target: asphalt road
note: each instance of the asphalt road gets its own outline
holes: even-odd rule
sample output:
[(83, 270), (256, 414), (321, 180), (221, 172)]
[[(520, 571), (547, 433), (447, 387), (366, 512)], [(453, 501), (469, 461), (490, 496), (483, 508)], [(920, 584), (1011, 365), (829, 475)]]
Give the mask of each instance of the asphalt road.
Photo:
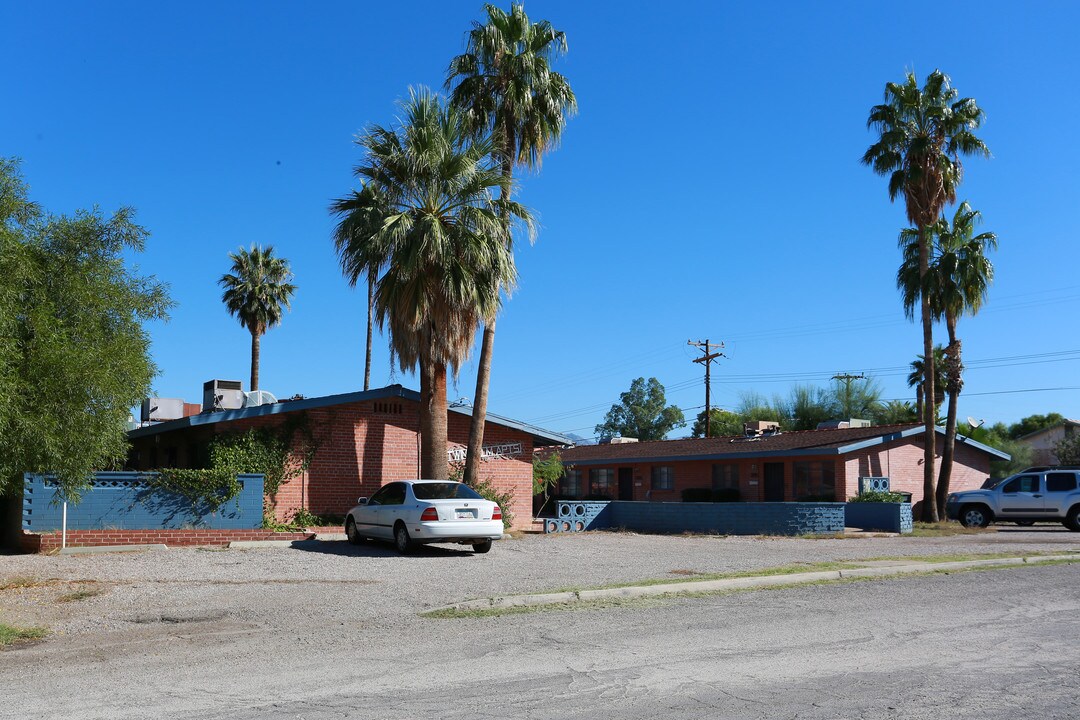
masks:
[(83, 633), (0, 654), (1, 718), (254, 718), (320, 720), (324, 718), (935, 718), (1080, 718), (1080, 594), (1080, 565), (973, 572), (656, 601), (596, 609), (540, 612), (494, 618), (433, 620), (402, 612), (393, 622), (367, 622), (296, 611), (294, 623), (269, 625), (234, 613), (153, 617), (123, 632)]

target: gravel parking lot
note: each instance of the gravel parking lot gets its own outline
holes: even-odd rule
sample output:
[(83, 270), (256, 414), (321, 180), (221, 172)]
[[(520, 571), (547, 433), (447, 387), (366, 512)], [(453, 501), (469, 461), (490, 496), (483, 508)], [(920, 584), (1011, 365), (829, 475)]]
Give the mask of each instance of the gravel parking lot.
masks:
[[(584, 587), (703, 573), (751, 570), (789, 564), (899, 556), (1080, 550), (1080, 536), (1054, 526), (1021, 529), (1002, 526), (995, 532), (939, 538), (871, 537), (851, 539), (807, 539), (695, 536), (662, 536), (604, 532), (575, 535), (529, 535), (496, 543), (491, 553), (480, 556), (454, 546), (428, 547), (403, 558), (379, 543), (355, 548), (343, 541), (306, 543), (302, 547), (237, 550), (185, 548), (122, 554), (0, 557), (0, 580), (28, 577), (44, 584), (0, 591), (0, 617), (9, 624), (48, 626), (52, 638), (131, 630), (151, 623), (225, 619), (303, 634), (304, 627), (360, 623), (368, 627), (391, 627), (418, 612), (469, 598)], [(77, 591), (88, 596), (75, 601), (57, 602)]]

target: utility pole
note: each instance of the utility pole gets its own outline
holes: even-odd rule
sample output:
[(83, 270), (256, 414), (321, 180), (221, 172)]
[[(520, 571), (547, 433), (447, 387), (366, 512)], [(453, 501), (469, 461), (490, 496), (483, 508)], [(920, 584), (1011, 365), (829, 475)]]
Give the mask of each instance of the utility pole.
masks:
[(850, 419), (852, 415), (852, 410), (851, 385), (852, 381), (867, 378), (863, 373), (857, 374), (839, 373), (831, 377), (833, 380), (844, 383), (844, 391), (845, 409)]
[(719, 350), (724, 348), (724, 343), (712, 344), (707, 339), (703, 341), (694, 341), (688, 340), (688, 345), (694, 347), (698, 348), (704, 353), (702, 357), (694, 359), (693, 362), (704, 364), (705, 370), (705, 438), (711, 437), (710, 392), (710, 367), (713, 360), (719, 357), (727, 357), (720, 352), (712, 352), (713, 349)]

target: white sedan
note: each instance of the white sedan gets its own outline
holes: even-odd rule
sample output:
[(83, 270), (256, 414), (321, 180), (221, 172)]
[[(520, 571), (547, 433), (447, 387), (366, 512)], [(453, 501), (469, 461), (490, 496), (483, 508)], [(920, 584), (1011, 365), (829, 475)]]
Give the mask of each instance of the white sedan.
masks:
[(345, 521), (345, 531), (351, 544), (359, 544), (368, 538), (392, 540), (399, 553), (407, 553), (418, 544), (435, 543), (471, 544), (476, 553), (488, 553), (493, 541), (503, 537), (502, 509), (495, 503), (487, 500), (470, 487), (459, 482), (430, 480), (407, 480), (388, 483), (369, 498), (359, 497), (358, 505), (350, 510)]

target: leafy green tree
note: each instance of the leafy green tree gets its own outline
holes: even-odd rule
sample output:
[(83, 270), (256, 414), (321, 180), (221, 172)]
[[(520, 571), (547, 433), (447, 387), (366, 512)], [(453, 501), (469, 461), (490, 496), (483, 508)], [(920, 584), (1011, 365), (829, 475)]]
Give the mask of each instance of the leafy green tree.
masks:
[[(935, 69), (920, 88), (914, 73), (908, 73), (902, 83), (886, 83), (883, 103), (872, 107), (866, 125), (878, 133), (878, 140), (867, 149), (861, 161), (878, 174), (889, 177), (888, 190), (891, 201), (903, 195), (908, 220), (918, 231), (918, 262), (920, 279), (929, 272), (931, 230), (947, 204), (955, 202), (956, 190), (962, 179), (961, 155), (990, 155), (987, 146), (975, 134), (985, 115), (973, 98), (960, 98), (947, 75)], [(935, 415), (927, 403), (923, 413), (924, 429), (924, 520), (933, 521), (937, 518), (934, 471), (936, 431)], [(924, 357), (931, 357), (933, 350), (932, 326), (933, 318), (928, 295), (922, 292), (920, 302)], [(923, 384), (925, 396), (936, 398), (933, 369), (925, 367)]]
[(240, 324), (251, 333), (251, 361), (250, 390), (259, 390), (260, 341), (263, 334), (280, 323), (285, 309), (289, 308), (296, 286), (290, 283), (293, 276), (285, 259), (275, 257), (273, 247), (252, 246), (248, 251), (242, 248), (228, 256), (232, 262), (231, 272), (223, 275), (217, 283), (224, 288), (222, 300), (230, 314), (238, 318)]
[[(539, 168), (544, 154), (558, 143), (567, 118), (576, 111), (576, 98), (565, 77), (551, 69), (552, 61), (567, 51), (566, 36), (545, 20), (532, 22), (525, 13), (523, 3), (512, 3), (510, 13), (490, 4), (485, 5), (486, 23), (476, 23), (468, 34), (465, 52), (451, 60), (446, 82), (452, 104), (460, 110), (474, 134), (494, 137), (493, 151), (503, 174), (502, 199), (510, 200), (514, 167)], [(480, 354), (464, 477), (466, 482), (476, 482), (482, 448), (496, 319), (494, 312), (484, 318), (485, 326)], [(502, 216), (506, 229), (505, 238), (512, 253), (511, 216), (504, 211)]]
[(346, 262), (353, 268), (384, 267), (374, 291), (374, 312), (379, 325), (389, 329), (391, 345), (403, 372), (419, 366), (421, 391), (421, 474), (428, 479), (448, 478), (446, 385), (448, 366), (456, 372), (471, 350), (474, 336), (481, 322), (497, 311), (500, 287), (512, 287), (517, 279), (504, 216), (522, 223), (531, 231), (531, 217), (527, 209), (504, 196), (495, 199), (492, 192), (504, 190), (508, 182), (493, 159), (495, 145), (489, 136), (476, 137), (461, 109), (442, 103), (437, 95), (424, 88), (413, 91), (401, 107), (402, 118), (397, 128), (371, 127), (359, 140), (367, 156), (355, 173), (378, 192), (386, 203), (386, 218), (377, 232), (348, 246)]
[(782, 397), (776, 395), (770, 400), (754, 390), (741, 393), (735, 412), (748, 422), (757, 421), (772, 421), (779, 422), (784, 430), (794, 430), (790, 407)]
[[(718, 437), (736, 435), (742, 435), (744, 430), (744, 418), (735, 413), (717, 408), (710, 408), (710, 437)], [(696, 438), (705, 437), (705, 411), (701, 410), (698, 414), (692, 426), (691, 437)]]
[(1008, 427), (1007, 436), (1013, 439), (1017, 439), (1034, 432), (1055, 426), (1065, 422), (1066, 418), (1062, 415), (1058, 413), (1051, 413), (1044, 415), (1037, 414), (1026, 417)]
[(1055, 454), (1059, 464), (1072, 465), (1080, 465), (1080, 432), (1074, 432), (1067, 434), (1055, 447)]
[(552, 487), (565, 475), (566, 469), (562, 462), (561, 456), (558, 450), (546, 453), (533, 453), (533, 496), (544, 494)]
[(612, 406), (606, 415), (603, 423), (595, 426), (596, 435), (603, 437), (632, 437), (641, 440), (663, 440), (673, 428), (686, 424), (683, 412), (677, 406), (667, 406), (664, 386), (655, 378), (651, 378), (647, 381), (642, 377), (632, 381), (629, 391), (621, 394), (619, 403)]
[(373, 327), (374, 292), (375, 284), (383, 268), (383, 259), (373, 258), (368, 260), (374, 264), (361, 266), (354, 263), (363, 254), (357, 251), (358, 245), (369, 241), (372, 236), (380, 230), (387, 217), (388, 209), (385, 200), (377, 191), (371, 183), (362, 185), (362, 189), (332, 201), (329, 211), (340, 219), (334, 231), (333, 238), (343, 274), (353, 288), (362, 277), (367, 281), (367, 310), (364, 391), (368, 390), (370, 385)]
[(130, 409), (148, 395), (156, 369), (150, 357), (150, 339), (142, 324), (166, 318), (171, 304), (166, 286), (153, 277), (139, 275), (125, 264), (125, 256), (143, 251), (148, 232), (134, 222), (134, 211), (124, 207), (108, 218), (96, 209), (69, 216), (52, 216), (30, 201), (16, 161), (0, 160), (0, 340), (0, 495), (20, 493), (23, 472), (55, 472), (62, 497), (76, 499), (94, 472), (121, 464), (127, 455), (126, 425)]
[(932, 226), (931, 256), (928, 272), (920, 277), (918, 257), (919, 231), (914, 227), (901, 232), (900, 239), (903, 261), (897, 275), (897, 284), (903, 296), (905, 308), (910, 317), (919, 298), (926, 293), (934, 320), (945, 320), (950, 343), (944, 353), (944, 381), (948, 402), (945, 438), (937, 487), (938, 519), (945, 520), (945, 502), (948, 497), (955, 445), (958, 401), (963, 386), (961, 342), (957, 335), (957, 325), (960, 316), (966, 313), (974, 315), (981, 309), (993, 278), (993, 266), (986, 253), (997, 245), (996, 235), (990, 231), (975, 235), (975, 227), (981, 219), (981, 214), (964, 201), (956, 210), (951, 224), (944, 216)]
[(860, 418), (867, 419), (872, 419), (877, 411), (882, 393), (881, 384), (871, 376), (851, 379), (835, 379), (831, 385), (826, 396), (827, 402), (834, 417), (840, 419)]

